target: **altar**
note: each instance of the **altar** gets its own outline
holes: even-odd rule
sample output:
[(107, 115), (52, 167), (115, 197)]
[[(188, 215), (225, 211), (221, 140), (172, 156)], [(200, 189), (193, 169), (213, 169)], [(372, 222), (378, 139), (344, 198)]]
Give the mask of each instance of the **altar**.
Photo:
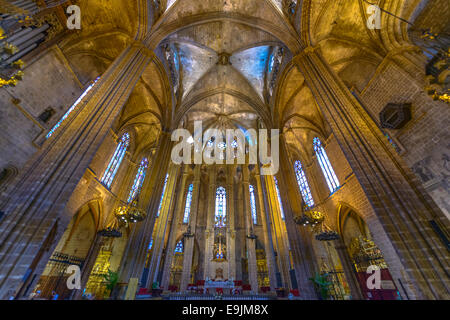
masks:
[(234, 282), (233, 280), (223, 281), (206, 280), (204, 284), (204, 292), (205, 294), (208, 290), (209, 289), (230, 289), (230, 291), (235, 288)]

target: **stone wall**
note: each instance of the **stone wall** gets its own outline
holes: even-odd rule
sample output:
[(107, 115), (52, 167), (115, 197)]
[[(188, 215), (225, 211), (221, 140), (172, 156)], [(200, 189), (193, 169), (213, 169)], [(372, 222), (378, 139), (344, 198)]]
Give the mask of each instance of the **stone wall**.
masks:
[(426, 5), (423, 11), (422, 11), (414, 22), (415, 26), (419, 28), (431, 28), (435, 32), (449, 32), (450, 26), (448, 23), (448, 18), (450, 15), (450, 5), (449, 1), (445, 0), (428, 0)]
[(424, 83), (415, 79), (393, 61), (382, 64), (377, 73), (366, 88), (361, 94), (361, 98), (367, 110), (375, 120), (379, 122), (379, 112), (389, 103), (412, 103), (412, 119), (404, 128), (397, 130), (384, 129), (402, 148), (401, 155), (408, 165), (416, 174), (442, 211), (450, 218), (450, 133), (447, 126), (450, 121), (450, 110), (447, 104), (432, 100), (424, 91)]
[[(0, 170), (13, 164), (19, 170), (39, 147), (35, 142), (47, 133), (50, 128), (56, 123), (83, 91), (84, 85), (80, 83), (58, 47), (54, 46), (34, 60), (24, 68), (25, 78), (15, 87), (4, 88), (0, 89), (0, 103), (1, 107), (0, 120), (0, 125), (2, 129), (0, 133)], [(55, 112), (46, 124), (38, 117), (48, 108), (52, 108)]]

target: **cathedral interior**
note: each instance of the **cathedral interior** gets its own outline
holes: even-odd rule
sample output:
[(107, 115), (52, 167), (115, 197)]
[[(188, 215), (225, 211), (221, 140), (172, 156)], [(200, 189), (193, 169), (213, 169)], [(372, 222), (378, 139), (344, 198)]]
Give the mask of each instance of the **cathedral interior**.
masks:
[[(450, 3), (446, 0), (50, 0), (0, 0), (0, 300), (100, 300), (240, 298), (310, 300), (450, 300), (450, 135), (448, 127), (450, 119)], [(187, 142), (198, 154), (209, 148), (233, 161), (176, 162), (173, 158), (177, 128), (192, 133)], [(266, 132), (272, 162), (261, 158), (261, 137), (257, 143), (251, 132)], [(234, 132), (232, 138), (201, 136), (210, 129), (219, 132)], [(265, 174), (276, 157), (280, 164), (273, 174)], [(258, 146), (259, 156), (251, 158)]]

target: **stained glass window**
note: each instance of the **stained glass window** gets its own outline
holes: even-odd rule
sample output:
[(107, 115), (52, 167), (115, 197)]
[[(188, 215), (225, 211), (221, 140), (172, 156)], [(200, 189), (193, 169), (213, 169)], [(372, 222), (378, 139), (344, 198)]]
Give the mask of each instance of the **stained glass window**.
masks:
[(216, 191), (216, 195), (215, 216), (215, 226), (218, 228), (222, 228), (226, 226), (226, 191), (224, 187), (218, 187)]
[(148, 248), (148, 250), (151, 250), (152, 249), (153, 241), (153, 237), (150, 241)]
[(294, 166), (294, 168), (299, 188), (304, 201), (307, 206), (310, 207), (314, 206), (314, 201), (311, 194), (310, 188), (305, 175), (302, 165), (300, 161), (295, 161)]
[(167, 1), (167, 5), (166, 12), (171, 6), (172, 8), (173, 4), (177, 1), (175, 0), (169, 0)]
[[(226, 142), (223, 141), (218, 143), (218, 148), (222, 150), (224, 150), (228, 147), (227, 146)], [(211, 138), (211, 139), (207, 141), (206, 145), (209, 147), (214, 147), (215, 145), (215, 139)], [(234, 149), (238, 148), (238, 142), (235, 138), (231, 143), (231, 147)]]
[(193, 184), (190, 184), (188, 190), (187, 196), (186, 199), (185, 210), (184, 214), (183, 223), (186, 224), (189, 222), (190, 213), (192, 198), (193, 188)]
[(148, 159), (144, 158), (141, 162), (132, 187), (128, 198), (128, 203), (129, 203), (139, 194), (143, 184), (148, 166)]
[(130, 142), (130, 137), (128, 133), (125, 133), (120, 140), (118, 145), (113, 156), (110, 161), (110, 162), (101, 179), (102, 183), (109, 188), (110, 188), (116, 174), (124, 157)]
[(319, 138), (315, 137), (313, 141), (313, 144), (316, 155), (323, 173), (326, 179), (330, 192), (334, 192), (340, 185), (326, 153), (323, 147)]
[(275, 62), (275, 56), (273, 53), (270, 57), (269, 67), (268, 69), (269, 73), (272, 72)]
[(159, 206), (157, 214), (157, 217), (159, 217), (162, 207), (164, 196), (167, 184), (167, 179), (168, 181), (169, 174), (166, 174), (166, 176), (164, 184), (162, 193)]
[(183, 253), (183, 244), (181, 240), (177, 243), (177, 244), (174, 252), (177, 253)]
[(254, 189), (253, 185), (249, 185), (250, 197), (250, 202), (251, 212), (253, 223), (253, 224), (257, 224), (257, 220), (256, 203)]
[(401, 149), (395, 142), (391, 137), (389, 134), (384, 132), (384, 136), (385, 135), (389, 142), (395, 150), (399, 153), (401, 153)]
[(77, 106), (83, 99), (94, 86), (99, 79), (99, 77), (93, 81), (83, 93), (74, 103), (63, 116), (54, 126), (48, 133), (46, 136), (47, 139), (59, 128), (64, 121)]
[(280, 11), (283, 11), (283, 1), (281, 0), (273, 0), (274, 4), (277, 6)]
[(285, 219), (283, 206), (282, 203), (280, 192), (279, 190), (277, 178), (274, 175), (274, 180), (277, 194), (279, 203), (281, 217), (283, 220)]
[(216, 253), (216, 257), (215, 255), (216, 260), (222, 260), (224, 259), (224, 255), (223, 251), (219, 251)]

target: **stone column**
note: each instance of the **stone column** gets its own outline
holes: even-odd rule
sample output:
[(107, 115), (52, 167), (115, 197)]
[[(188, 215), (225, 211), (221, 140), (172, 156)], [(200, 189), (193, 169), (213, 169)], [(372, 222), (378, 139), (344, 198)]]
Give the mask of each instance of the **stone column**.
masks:
[(54, 247), (58, 242), (71, 217), (62, 216), (63, 209), (118, 114), (127, 100), (139, 78), (154, 55), (140, 43), (135, 42), (118, 57), (75, 111), (49, 139), (45, 142), (43, 146), (28, 162), (17, 179), (14, 187), (10, 189), (1, 201), (0, 207), (6, 214), (0, 225), (0, 298), (6, 298), (7, 292), (12, 289), (18, 290), (21, 281), (56, 220), (61, 221)]
[[(183, 268), (180, 286), (180, 291), (185, 292), (189, 283), (191, 275), (195, 240), (194, 236), (193, 236), (188, 236), (184, 238), (184, 245)], [(194, 171), (194, 175), (192, 197), (191, 207), (189, 220), (189, 224), (188, 230), (190, 229), (192, 235), (196, 235), (196, 230), (198, 210), (199, 195), (200, 191), (201, 171), (201, 166), (196, 164)]]
[(213, 258), (214, 238), (214, 218), (215, 206), (216, 184), (216, 173), (215, 166), (209, 166), (208, 169), (209, 184), (208, 193), (208, 202), (206, 216), (207, 224), (205, 232), (205, 241), (204, 264), (204, 272), (203, 279), (206, 279), (206, 277), (210, 277), (210, 263)]
[(291, 288), (290, 278), (289, 274), (290, 264), (289, 251), (285, 244), (284, 233), (284, 228), (282, 225), (284, 222), (281, 217), (280, 207), (276, 190), (275, 182), (274, 181), (274, 177), (269, 175), (262, 176), (265, 184), (265, 188), (267, 195), (268, 206), (269, 212), (269, 216), (273, 230), (273, 237), (274, 247), (276, 248), (278, 265), (281, 278), (281, 283), (284, 288)]
[(227, 165), (227, 185), (226, 189), (227, 203), (227, 210), (226, 214), (227, 218), (227, 249), (228, 271), (228, 279), (236, 279), (236, 240), (235, 217), (234, 186), (234, 174), (236, 171), (236, 165)]
[(187, 165), (184, 165), (183, 168), (182, 178), (177, 196), (177, 201), (175, 205), (175, 212), (172, 221), (171, 228), (167, 245), (166, 256), (164, 263), (163, 274), (161, 283), (161, 287), (165, 290), (168, 290), (170, 279), (171, 268), (176, 244), (177, 240), (177, 231), (181, 228), (183, 216), (183, 214), (185, 207), (185, 196), (187, 189), (186, 185), (188, 176), (189, 174), (188, 170)]
[(305, 299), (315, 299), (316, 295), (313, 283), (308, 279), (314, 276), (315, 262), (315, 257), (312, 248), (311, 238), (306, 229), (295, 224), (294, 220), (294, 216), (299, 215), (303, 212), (303, 203), (301, 194), (298, 187), (292, 162), (289, 158), (288, 152), (284, 136), (280, 136), (280, 172), (278, 182), (278, 186), (280, 190), (280, 194), (284, 204), (285, 224), (293, 262), (293, 268), (301, 297)]
[[(444, 231), (449, 229), (449, 222), (402, 159), (393, 150), (377, 125), (320, 55), (312, 48), (308, 48), (293, 59), (305, 77), (305, 81), (311, 90), (324, 116), (331, 127), (338, 142), (390, 240), (395, 250), (392, 254), (384, 243), (378, 243), (388, 264), (401, 264), (417, 291), (417, 297), (423, 299), (449, 299), (450, 280), (448, 276), (450, 255), (443, 243), (431, 226), (430, 221), (438, 223)], [(395, 254), (400, 258), (396, 261)]]
[[(149, 171), (142, 187), (140, 198), (140, 205), (146, 211), (147, 215), (145, 220), (134, 225), (130, 233), (128, 243), (122, 259), (120, 270), (120, 282), (126, 283), (132, 278), (138, 278), (140, 281), (145, 266), (148, 248), (153, 231), (160, 202), (164, 182), (167, 172), (170, 159), (172, 142), (170, 134), (162, 131), (158, 148), (155, 155), (152, 160), (152, 165), (149, 167)], [(141, 283), (140, 286), (146, 286), (146, 283)]]
[[(150, 287), (153, 282), (158, 281), (158, 275), (160, 268), (161, 260), (165, 244), (165, 240), (167, 235), (169, 218), (174, 202), (175, 191), (178, 179), (180, 169), (180, 165), (176, 165), (172, 163), (169, 165), (168, 178), (167, 183), (158, 220), (157, 230), (153, 239), (153, 251), (149, 265), (149, 274), (147, 287)], [(171, 254), (166, 249), (166, 257)]]
[(272, 232), (268, 219), (267, 213), (265, 209), (264, 199), (265, 197), (262, 186), (261, 181), (261, 177), (259, 173), (259, 167), (257, 166), (255, 170), (257, 170), (255, 176), (257, 186), (256, 186), (258, 194), (258, 200), (261, 219), (261, 223), (263, 228), (265, 253), (270, 283), (271, 292), (277, 285), (276, 277), (277, 266), (274, 254), (274, 247), (273, 243)]
[(259, 288), (258, 281), (257, 272), (256, 249), (256, 237), (254, 233), (252, 215), (250, 202), (249, 179), (249, 169), (247, 165), (243, 165), (243, 182), (244, 208), (244, 212), (246, 231), (247, 256), (248, 262), (248, 266), (249, 280), (253, 293), (258, 293)]
[(103, 241), (109, 241), (109, 238), (104, 238), (97, 234), (90, 249), (84, 264), (82, 267), (81, 272), (80, 290), (76, 290), (76, 289), (72, 291), (70, 300), (77, 300), (81, 299), (82, 294), (83, 290), (86, 286), (93, 268), (97, 258), (98, 254), (100, 251)]

